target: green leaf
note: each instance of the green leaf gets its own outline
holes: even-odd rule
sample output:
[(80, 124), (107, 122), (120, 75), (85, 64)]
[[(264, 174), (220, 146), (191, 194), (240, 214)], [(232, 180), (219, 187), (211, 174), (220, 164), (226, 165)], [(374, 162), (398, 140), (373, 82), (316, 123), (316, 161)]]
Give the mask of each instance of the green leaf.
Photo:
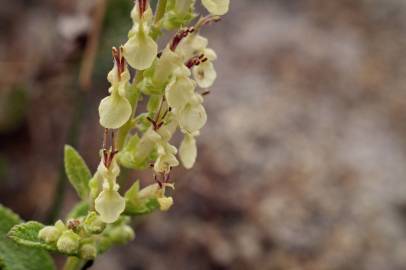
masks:
[(140, 187), (139, 180), (137, 180), (125, 194), (126, 203), (126, 207), (124, 213), (124, 214), (133, 216), (138, 215), (142, 215), (150, 213), (157, 209), (159, 209), (159, 203), (157, 199), (153, 197), (149, 198), (145, 198), (141, 199), (138, 195)]
[(88, 183), (91, 178), (91, 174), (89, 169), (83, 159), (75, 149), (69, 145), (65, 145), (64, 157), (64, 161), (66, 174), (70, 182), (73, 186), (82, 200), (87, 200), (89, 192), (89, 188)]
[(46, 226), (38, 222), (34, 221), (29, 221), (27, 222), (16, 225), (9, 231), (8, 236), (17, 243), (24, 246), (29, 248), (33, 248), (37, 249), (40, 248), (44, 249), (48, 251), (55, 252), (70, 256), (77, 256), (77, 253), (63, 253), (58, 250), (55, 243), (49, 244), (38, 238), (39, 231)]
[(0, 205), (0, 269), (5, 270), (51, 270), (55, 269), (52, 259), (46, 251), (41, 249), (22, 246), (7, 237), (7, 232), (15, 225), (22, 222), (20, 218), (10, 210)]
[(140, 189), (140, 184), (139, 180), (136, 180), (133, 184), (127, 191), (125, 194), (125, 198), (128, 200), (136, 200), (138, 197), (138, 193)]
[(44, 225), (38, 222), (34, 221), (29, 221), (29, 222), (16, 225), (12, 228), (8, 234), (9, 237), (19, 244), (29, 247), (41, 248), (45, 249), (49, 251), (56, 251), (55, 246), (46, 243), (42, 241), (38, 238), (38, 234), (41, 229), (44, 228)]

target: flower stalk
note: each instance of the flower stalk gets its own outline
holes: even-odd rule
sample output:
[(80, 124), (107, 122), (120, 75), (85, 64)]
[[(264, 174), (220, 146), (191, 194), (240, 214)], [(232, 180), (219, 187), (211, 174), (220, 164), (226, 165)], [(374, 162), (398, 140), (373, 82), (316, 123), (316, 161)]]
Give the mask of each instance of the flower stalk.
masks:
[[(92, 176), (85, 162), (72, 147), (65, 147), (65, 168), (68, 178), (82, 200), (66, 218), (48, 226), (37, 224), (33, 234), (39, 239), (21, 239), (21, 243), (42, 247), (68, 256), (63, 270), (77, 270), (83, 268), (113, 246), (127, 243), (135, 238), (135, 233), (130, 224), (132, 217), (148, 214), (154, 211), (169, 211), (173, 205), (175, 185), (170, 172), (179, 165), (191, 170), (198, 156), (197, 138), (207, 121), (207, 114), (204, 106), (205, 98), (217, 77), (214, 65), (217, 56), (214, 50), (208, 47), (209, 41), (201, 33), (205, 25), (221, 20), (219, 16), (225, 14), (228, 10), (229, 0), (200, 0), (211, 14), (198, 19), (194, 10), (195, 0), (159, 0), (154, 13), (148, 0), (136, 0), (130, 15), (133, 22), (125, 44), (112, 48), (113, 67), (106, 77), (110, 84), (107, 95), (102, 99), (98, 108), (100, 125), (104, 128), (104, 137), (100, 154), (100, 163)], [(150, 183), (142, 188), (137, 179), (128, 190), (124, 190), (117, 180), (123, 168), (131, 170), (149, 170), (151, 174)], [(157, 40), (161, 33), (165, 31), (174, 31), (173, 37), (160, 49)], [(137, 112), (138, 103), (143, 99), (148, 100), (145, 112)], [(178, 132), (183, 138), (179, 145), (175, 144), (172, 139)], [(33, 225), (29, 223), (23, 225), (28, 227)], [(196, 18), (196, 24), (191, 25)]]

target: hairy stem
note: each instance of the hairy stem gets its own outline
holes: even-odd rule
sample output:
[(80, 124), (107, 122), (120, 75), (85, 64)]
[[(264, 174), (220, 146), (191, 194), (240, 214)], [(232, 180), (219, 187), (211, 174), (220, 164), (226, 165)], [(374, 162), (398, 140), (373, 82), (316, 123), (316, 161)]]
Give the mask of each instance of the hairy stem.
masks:
[(156, 24), (161, 20), (165, 13), (166, 6), (167, 0), (158, 0), (157, 6), (156, 9), (154, 23)]
[(63, 267), (63, 270), (80, 270), (84, 262), (84, 261), (76, 257), (68, 257)]
[(133, 113), (131, 118), (118, 130), (117, 145), (117, 150), (121, 150), (125, 143), (127, 137), (130, 131), (133, 127), (133, 118), (135, 114), (140, 95), (139, 91), (136, 87), (137, 84), (142, 81), (143, 77), (143, 71), (138, 71), (134, 80), (132, 84), (131, 89), (134, 93), (129, 94), (132, 96), (128, 99), (133, 109)]

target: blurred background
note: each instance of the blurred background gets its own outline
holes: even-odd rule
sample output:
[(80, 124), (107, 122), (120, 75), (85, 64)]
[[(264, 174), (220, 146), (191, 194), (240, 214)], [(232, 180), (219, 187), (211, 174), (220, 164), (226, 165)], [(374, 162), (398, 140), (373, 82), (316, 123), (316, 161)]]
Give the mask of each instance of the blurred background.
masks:
[[(202, 30), (220, 58), (215, 62), (219, 77), (205, 103), (210, 118), (199, 139), (199, 158), (193, 170), (175, 169), (176, 190), (174, 207), (168, 213), (156, 213), (136, 220), (136, 240), (126, 247), (117, 247), (99, 258), (92, 269), (124, 269), (141, 270), (188, 269), (284, 270), (288, 269), (327, 270), (403, 270), (406, 266), (406, 0), (231, 0), (231, 9), (221, 22)], [(68, 185), (61, 169), (64, 143), (72, 144), (80, 151), (93, 171), (98, 163), (98, 150), (101, 146), (102, 130), (98, 124), (97, 104), (107, 92), (106, 74), (112, 67), (111, 48), (124, 42), (131, 23), (129, 15), (132, 5), (131, 0), (109, 0), (105, 1), (94, 0), (0, 0), (0, 203), (12, 208), (24, 218), (49, 222), (64, 215), (78, 198)], [(145, 185), (152, 182), (151, 172), (129, 173), (127, 185), (138, 177)], [(91, 66), (92, 53), (95, 53), (95, 66)]]

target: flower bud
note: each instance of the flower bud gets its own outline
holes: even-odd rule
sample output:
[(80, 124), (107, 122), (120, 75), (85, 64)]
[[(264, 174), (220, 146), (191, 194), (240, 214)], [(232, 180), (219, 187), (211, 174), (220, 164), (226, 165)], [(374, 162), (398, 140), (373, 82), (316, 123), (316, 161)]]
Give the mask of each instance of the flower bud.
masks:
[(70, 254), (74, 253), (78, 250), (80, 237), (75, 233), (71, 230), (68, 230), (63, 233), (60, 237), (57, 242), (57, 249), (61, 252)]
[(91, 234), (98, 234), (104, 231), (106, 225), (97, 214), (98, 213), (91, 211), (87, 216), (84, 222), (84, 228), (86, 231), (87, 232)]
[(188, 169), (192, 168), (195, 162), (197, 156), (197, 152), (196, 141), (193, 136), (189, 134), (185, 134), (184, 138), (181, 144), (179, 149), (179, 153), (180, 159), (184, 167)]
[(79, 252), (80, 257), (86, 260), (92, 260), (96, 258), (97, 254), (97, 249), (95, 245), (91, 243), (86, 243), (81, 246)]
[(55, 226), (46, 226), (40, 230), (38, 234), (38, 238), (39, 238), (47, 243), (52, 243), (57, 241), (61, 234), (61, 230), (60, 232)]
[(157, 199), (160, 206), (160, 210), (163, 211), (168, 211), (173, 204), (173, 198), (171, 197), (162, 197)]
[(65, 224), (64, 224), (62, 220), (57, 220), (59, 221), (56, 221), (54, 225), (61, 233), (66, 230), (67, 230), (67, 228)]
[(126, 225), (122, 225), (124, 226), (119, 226), (114, 228), (111, 230), (109, 236), (110, 234), (111, 239), (114, 243), (123, 244), (127, 243), (127, 242), (132, 240), (135, 238), (135, 234), (133, 230), (130, 226)]

